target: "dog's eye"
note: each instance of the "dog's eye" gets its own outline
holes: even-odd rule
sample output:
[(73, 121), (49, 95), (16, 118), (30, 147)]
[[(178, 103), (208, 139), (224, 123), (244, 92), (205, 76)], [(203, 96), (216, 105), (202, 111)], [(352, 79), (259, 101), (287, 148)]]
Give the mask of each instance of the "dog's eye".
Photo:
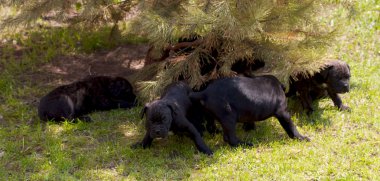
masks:
[(169, 118), (165, 118), (163, 121), (166, 123), (170, 122), (170, 119)]
[(154, 115), (156, 116), (152, 116), (148, 118), (150, 119), (152, 123), (159, 123), (164, 122), (162, 120), (164, 119), (160, 116)]
[(338, 77), (338, 80), (346, 80), (350, 78), (350, 75), (342, 75)]

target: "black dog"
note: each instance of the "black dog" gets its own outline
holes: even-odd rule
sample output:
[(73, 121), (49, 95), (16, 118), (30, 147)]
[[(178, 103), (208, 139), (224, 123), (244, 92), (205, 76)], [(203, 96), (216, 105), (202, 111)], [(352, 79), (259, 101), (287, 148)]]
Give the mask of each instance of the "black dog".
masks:
[(264, 120), (270, 117), (275, 116), (290, 137), (302, 140), (308, 140), (310, 139), (300, 134), (293, 123), (287, 110), (287, 103), (283, 85), (273, 76), (267, 75), (265, 76), (258, 76), (250, 78), (246, 77), (238, 77), (218, 79), (210, 83), (208, 87), (204, 91), (191, 93), (190, 98), (194, 101), (200, 101), (204, 108), (214, 115), (218, 119), (222, 126), (224, 135), (224, 140), (232, 146), (235, 146), (243, 144), (248, 145), (253, 145), (250, 143), (240, 141), (236, 136), (235, 128), (237, 121), (242, 122), (254, 123), (256, 121)]
[(83, 80), (72, 83), (72, 84), (60, 86), (41, 98), (38, 110), (38, 114), (41, 120), (47, 120), (62, 121), (66, 119), (72, 120), (78, 118), (87, 121), (91, 121), (90, 117), (84, 115), (97, 110), (107, 110), (119, 108), (130, 108), (136, 105), (136, 98), (131, 85), (126, 79), (119, 77), (95, 76), (97, 77), (90, 77)]
[(343, 105), (342, 101), (338, 94), (339, 93), (344, 93), (349, 92), (349, 88), (350, 70), (349, 66), (344, 61), (335, 60), (327, 63), (325, 67), (319, 72), (307, 78), (301, 75), (297, 76), (298, 81), (291, 78), (289, 90), (286, 96), (289, 97), (298, 94), (304, 109), (306, 109), (308, 114), (310, 114), (314, 111), (312, 107), (312, 102), (321, 98), (330, 97), (333, 101), (335, 106), (340, 110), (348, 110), (350, 107)]
[(199, 128), (199, 124), (193, 123), (188, 120), (186, 116), (191, 108), (192, 104), (188, 96), (192, 91), (190, 87), (183, 82), (178, 82), (168, 87), (165, 92), (161, 97), (161, 98), (150, 103), (146, 104), (142, 111), (142, 118), (146, 113), (146, 133), (144, 138), (141, 143), (138, 143), (132, 146), (135, 147), (140, 145), (145, 148), (150, 146), (154, 138), (162, 138), (167, 136), (170, 130), (176, 134), (180, 133), (185, 132), (189, 133), (190, 138), (194, 141), (196, 146), (199, 151), (206, 154), (211, 155), (212, 153), (211, 149), (206, 145), (201, 136), (201, 128)]

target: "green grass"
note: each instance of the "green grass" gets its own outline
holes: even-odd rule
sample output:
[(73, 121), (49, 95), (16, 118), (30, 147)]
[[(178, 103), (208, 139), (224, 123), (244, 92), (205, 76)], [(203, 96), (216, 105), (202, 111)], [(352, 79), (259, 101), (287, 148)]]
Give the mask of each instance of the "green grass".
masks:
[[(152, 149), (131, 149), (130, 145), (142, 139), (144, 132), (143, 122), (139, 117), (140, 107), (129, 110), (117, 110), (90, 114), (94, 122), (90, 123), (81, 122), (75, 123), (65, 122), (61, 124), (49, 123), (39, 123), (36, 113), (36, 106), (28, 100), (32, 97), (39, 97), (48, 91), (32, 85), (22, 83), (14, 79), (14, 75), (33, 66), (33, 62), (38, 66), (40, 60), (34, 60), (43, 49), (34, 48), (36, 52), (27, 56), (33, 61), (22, 68), (18, 66), (8, 67), (0, 75), (0, 180), (175, 180), (225, 180), (229, 179), (242, 180), (380, 180), (380, 80), (380, 32), (379, 11), (363, 11), (369, 8), (375, 8), (379, 2), (373, 1), (359, 2), (357, 6), (361, 12), (352, 19), (345, 34), (334, 49), (336, 55), (349, 63), (352, 73), (350, 93), (342, 95), (344, 103), (352, 108), (351, 112), (339, 112), (328, 99), (320, 101), (316, 112), (309, 119), (303, 114), (296, 113), (292, 117), (301, 133), (310, 137), (312, 142), (302, 142), (289, 139), (277, 120), (273, 119), (258, 123), (256, 130), (246, 133), (239, 128), (238, 136), (254, 143), (253, 147), (244, 147), (232, 148), (224, 143), (221, 135), (212, 136), (206, 135), (204, 140), (216, 152), (211, 158), (197, 152), (191, 140), (185, 137), (171, 136), (167, 139), (153, 141)], [(96, 41), (102, 42), (104, 34), (93, 33), (82, 45), (88, 45), (88, 51), (97, 50)], [(78, 49), (68, 43), (67, 49), (54, 51), (49, 55), (44, 54), (45, 61), (59, 53), (87, 52), (86, 48)], [(55, 40), (61, 39), (46, 32), (40, 35)], [(71, 38), (63, 33), (61, 37)]]

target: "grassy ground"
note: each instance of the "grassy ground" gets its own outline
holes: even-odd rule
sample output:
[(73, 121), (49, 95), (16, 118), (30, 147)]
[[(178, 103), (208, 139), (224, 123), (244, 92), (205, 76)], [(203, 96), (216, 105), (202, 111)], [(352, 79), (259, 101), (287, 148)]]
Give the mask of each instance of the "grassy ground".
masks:
[[(301, 133), (310, 137), (312, 142), (302, 142), (289, 139), (277, 120), (271, 119), (257, 124), (257, 130), (245, 133), (239, 129), (239, 137), (253, 142), (255, 146), (248, 148), (231, 148), (224, 142), (220, 134), (214, 137), (206, 134), (205, 141), (215, 152), (214, 156), (209, 157), (197, 152), (192, 142), (188, 138), (174, 136), (161, 140), (155, 140), (151, 149), (130, 149), (131, 144), (143, 138), (143, 124), (139, 116), (140, 107), (128, 111), (118, 110), (90, 114), (95, 122), (89, 123), (80, 122), (75, 124), (67, 122), (61, 124), (36, 122), (32, 120), (37, 120), (35, 103), (28, 101), (32, 97), (39, 97), (48, 92), (32, 84), (14, 79), (15, 75), (34, 66), (33, 64), (20, 64), (5, 67), (0, 76), (0, 180), (145, 180), (160, 179), (219, 180), (223, 179), (258, 180), (380, 180), (380, 91), (380, 32), (379, 11), (366, 11), (356, 15), (347, 28), (347, 34), (343, 37), (335, 48), (335, 54), (349, 63), (352, 71), (351, 92), (342, 96), (344, 103), (352, 108), (352, 112), (340, 112), (334, 108), (331, 100), (324, 100), (319, 103), (319, 109), (308, 119), (302, 114), (294, 114), (293, 118)], [(378, 1), (363, 1), (357, 5), (360, 11), (379, 8)], [(46, 62), (57, 53), (46, 51)], [(32, 60), (36, 52), (27, 56)], [(88, 41), (97, 41), (96, 36)], [(67, 49), (75, 48), (75, 43)], [(93, 43), (89, 43), (91, 51)], [(97, 44), (102, 47), (101, 41)], [(37, 65), (42, 62), (35, 61)]]

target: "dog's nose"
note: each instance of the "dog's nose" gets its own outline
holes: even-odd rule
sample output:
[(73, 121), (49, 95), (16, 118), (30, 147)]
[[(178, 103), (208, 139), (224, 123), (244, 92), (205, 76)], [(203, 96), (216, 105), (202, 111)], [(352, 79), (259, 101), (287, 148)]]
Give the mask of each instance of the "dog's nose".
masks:
[(155, 134), (158, 135), (160, 135), (160, 131), (158, 130), (156, 130)]
[(344, 92), (349, 92), (350, 87), (349, 84), (344, 84), (343, 91)]

